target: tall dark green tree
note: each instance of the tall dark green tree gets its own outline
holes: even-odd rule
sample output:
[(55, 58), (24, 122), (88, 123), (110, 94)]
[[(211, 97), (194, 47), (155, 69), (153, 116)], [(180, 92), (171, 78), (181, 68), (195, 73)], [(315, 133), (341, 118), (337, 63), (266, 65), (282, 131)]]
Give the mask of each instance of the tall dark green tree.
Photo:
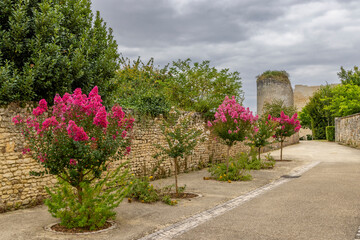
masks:
[(0, 0), (0, 104), (6, 104), (13, 101), (37, 101), (44, 98), (51, 104), (55, 93), (63, 94), (79, 87), (85, 92), (89, 92), (96, 84), (99, 88), (100, 94), (108, 100), (113, 89), (113, 80), (118, 64), (117, 44), (113, 38), (111, 29), (106, 27), (106, 23), (101, 18), (98, 12), (94, 18), (90, 6), (90, 0)]

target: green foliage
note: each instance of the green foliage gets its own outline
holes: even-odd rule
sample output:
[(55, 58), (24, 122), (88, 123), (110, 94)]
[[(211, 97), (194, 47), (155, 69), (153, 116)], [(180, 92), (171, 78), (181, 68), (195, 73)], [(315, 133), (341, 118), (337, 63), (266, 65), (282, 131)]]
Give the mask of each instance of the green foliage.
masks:
[(260, 156), (261, 148), (266, 146), (270, 144), (268, 140), (270, 137), (274, 135), (275, 131), (274, 130), (276, 126), (276, 123), (270, 119), (261, 118), (256, 122), (255, 131), (253, 131), (249, 138), (250, 142), (247, 144), (254, 148), (257, 148), (258, 153), (258, 157), (260, 160)]
[(199, 142), (204, 140), (203, 134), (204, 130), (204, 126), (200, 124), (201, 125), (195, 125), (193, 121), (194, 113), (182, 113), (174, 111), (170, 113), (168, 119), (163, 121), (160, 127), (163, 135), (167, 144), (164, 146), (159, 144), (155, 144), (155, 147), (161, 150), (153, 157), (157, 158), (164, 155), (173, 158), (183, 158), (191, 153)]
[[(177, 201), (176, 200), (172, 200), (170, 195), (172, 190), (172, 187), (175, 185), (170, 185), (165, 187), (161, 189), (156, 188), (151, 184), (150, 183), (151, 178), (152, 180), (152, 176), (150, 177), (145, 177), (139, 178), (133, 177), (130, 182), (129, 187), (129, 192), (127, 196), (130, 198), (134, 198), (142, 202), (143, 203), (150, 203), (155, 202), (160, 200), (166, 204), (171, 205), (176, 205)], [(184, 187), (180, 187), (178, 188), (178, 192), (182, 192), (186, 189), (186, 184)]]
[(159, 151), (154, 157), (157, 158), (164, 156), (172, 158), (174, 162), (175, 170), (175, 183), (176, 193), (180, 192), (179, 191), (177, 180), (177, 175), (179, 171), (178, 166), (178, 158), (183, 158), (191, 153), (199, 142), (205, 140), (205, 137), (203, 136), (204, 130), (204, 125), (200, 124), (196, 125), (194, 121), (194, 113), (181, 114), (181, 113), (174, 111), (170, 113), (168, 119), (163, 121), (160, 127), (163, 135), (165, 137), (166, 145), (154, 144)]
[(46, 188), (47, 193), (50, 195), (50, 199), (45, 199), (45, 205), (47, 205), (52, 216), (61, 219), (61, 223), (60, 224), (68, 228), (74, 228), (78, 227), (93, 230), (101, 227), (105, 224), (107, 220), (115, 217), (115, 213), (114, 208), (116, 208), (127, 194), (128, 190), (126, 184), (128, 180), (128, 171), (123, 171), (122, 168), (126, 165), (122, 164), (116, 170), (108, 172), (104, 178), (95, 183), (86, 182), (82, 182), (80, 186), (83, 190), (81, 194), (82, 201), (78, 201), (79, 195), (69, 183), (59, 178), (59, 183), (54, 187), (52, 189)]
[(160, 198), (158, 191), (156, 190), (150, 182), (148, 177), (138, 178), (134, 177), (130, 182), (129, 187), (129, 192), (127, 197), (132, 198), (134, 198), (142, 202), (149, 203), (158, 201)]
[(354, 69), (352, 70), (346, 70), (342, 67), (341, 66), (341, 71), (337, 74), (340, 79), (343, 85), (344, 84), (352, 84), (360, 86), (360, 72), (358, 66), (354, 66)]
[(167, 78), (165, 82), (166, 93), (172, 103), (182, 110), (199, 112), (204, 114), (208, 117), (213, 116), (216, 109), (222, 102), (225, 96), (235, 96), (238, 101), (242, 103), (243, 95), (241, 79), (238, 72), (230, 72), (229, 69), (224, 69), (218, 70), (214, 67), (210, 67), (210, 61), (204, 61), (200, 63), (196, 62), (192, 64), (190, 58), (185, 60), (174, 61), (170, 67), (168, 72), (171, 77)]
[(314, 93), (307, 104), (300, 113), (300, 121), (302, 125), (310, 127), (312, 130), (314, 139), (326, 139), (326, 134), (325, 130), (326, 126), (330, 126), (334, 125), (334, 119), (330, 111), (326, 107), (331, 99), (333, 95), (332, 88), (334, 88), (330, 85), (324, 85), (326, 86), (321, 86), (319, 90)]
[(335, 126), (327, 126), (326, 129), (326, 139), (329, 141), (335, 141)]
[(271, 78), (274, 79), (282, 81), (289, 83), (290, 83), (289, 78), (289, 74), (285, 71), (284, 70), (280, 71), (272, 71), (268, 70), (261, 74), (262, 75), (257, 76), (257, 81), (261, 81), (262, 80)]
[(360, 86), (352, 84), (341, 84), (336, 86), (331, 89), (331, 94), (320, 100), (325, 103), (324, 110), (330, 112), (332, 118), (346, 116), (360, 112)]
[(170, 101), (166, 98), (166, 94), (162, 83), (169, 76), (166, 72), (166, 68), (162, 69), (156, 69), (153, 64), (153, 59), (151, 59), (145, 64), (139, 58), (131, 63), (129, 59), (122, 58), (121, 62), (122, 64), (121, 68), (116, 73), (116, 96), (114, 101), (124, 107), (133, 109), (141, 115), (149, 115), (154, 117), (160, 115), (160, 114), (167, 115), (170, 110), (171, 105)]
[(320, 88), (310, 99), (307, 105), (305, 106), (300, 114), (301, 123), (309, 127), (309, 119), (314, 138), (317, 139), (326, 139), (326, 126), (334, 126), (334, 118), (346, 116), (360, 112), (360, 86), (352, 84), (338, 84), (340, 85), (333, 86), (327, 85)]
[(230, 157), (229, 160), (229, 164), (228, 168), (226, 163), (220, 163), (216, 165), (212, 165), (209, 169), (209, 171), (213, 177), (217, 180), (222, 181), (247, 181), (252, 179), (252, 177), (248, 172), (250, 171), (245, 167), (247, 167), (247, 163), (248, 155), (244, 153), (242, 153), (239, 158), (234, 158)]
[(292, 116), (296, 113), (296, 108), (293, 106), (289, 106), (285, 105), (284, 101), (279, 99), (275, 99), (270, 103), (266, 102), (264, 105), (262, 118), (267, 118), (269, 114), (270, 115), (273, 117), (279, 118), (281, 114), (281, 111), (283, 111), (285, 115)]
[(209, 169), (209, 171), (213, 177), (217, 180), (222, 181), (239, 181), (237, 180), (243, 181), (252, 180), (252, 175), (248, 174), (249, 170), (255, 170), (273, 168), (275, 164), (274, 158), (269, 154), (266, 156), (266, 160), (262, 160), (257, 157), (257, 152), (252, 149), (250, 153), (246, 153), (242, 152), (238, 154), (234, 157), (230, 157), (228, 173), (227, 172), (227, 164), (223, 163), (212, 165)]
[(4, 0), (0, 2), (0, 105), (15, 101), (37, 101), (43, 98), (52, 105), (53, 96), (57, 93), (62, 94), (81, 87), (85, 92), (89, 92), (95, 85), (99, 86), (102, 96), (111, 97), (113, 86), (112, 80), (118, 67), (118, 61), (117, 45), (112, 35), (112, 30), (108, 29), (98, 13), (93, 17), (90, 0), (42, 0), (24, 1)]

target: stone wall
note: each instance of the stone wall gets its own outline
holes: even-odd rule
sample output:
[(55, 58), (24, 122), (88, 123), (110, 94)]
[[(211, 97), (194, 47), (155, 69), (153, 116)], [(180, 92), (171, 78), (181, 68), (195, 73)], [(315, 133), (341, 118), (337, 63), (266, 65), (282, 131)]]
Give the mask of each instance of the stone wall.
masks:
[[(39, 164), (34, 160), (23, 154), (24, 142), (20, 133), (10, 120), (18, 114), (25, 113), (25, 109), (19, 108), (17, 105), (13, 104), (5, 108), (0, 108), (0, 211), (11, 210), (21, 207), (26, 207), (34, 205), (41, 202), (46, 196), (44, 186), (52, 186), (56, 181), (54, 177), (48, 176), (40, 177), (30, 176), (29, 172), (33, 170), (39, 170)], [(131, 171), (138, 176), (147, 175), (153, 175), (152, 170), (160, 163), (152, 157), (156, 152), (156, 148), (152, 145), (155, 143), (166, 144), (160, 130), (159, 125), (162, 119), (153, 119), (135, 123), (131, 137), (132, 139), (132, 152), (122, 161), (130, 160), (131, 167)], [(194, 170), (206, 167), (209, 162), (219, 162), (225, 159), (227, 147), (215, 140), (213, 136), (207, 130), (208, 140), (198, 145), (192, 155), (180, 161), (180, 168), (181, 172)], [(154, 175), (159, 177), (171, 175), (174, 169), (172, 161), (166, 158), (160, 165)], [(248, 151), (249, 147), (242, 143), (237, 143), (231, 150), (230, 154), (233, 155), (242, 151)], [(205, 124), (205, 121), (201, 118), (199, 114), (193, 114), (193, 122), (200, 124)], [(295, 135), (287, 141), (285, 145), (293, 144), (298, 142), (298, 135)], [(274, 148), (277, 149), (279, 144), (274, 143)]]
[(335, 141), (339, 143), (344, 144), (355, 147), (360, 148), (360, 113), (348, 116), (339, 118), (335, 118)]

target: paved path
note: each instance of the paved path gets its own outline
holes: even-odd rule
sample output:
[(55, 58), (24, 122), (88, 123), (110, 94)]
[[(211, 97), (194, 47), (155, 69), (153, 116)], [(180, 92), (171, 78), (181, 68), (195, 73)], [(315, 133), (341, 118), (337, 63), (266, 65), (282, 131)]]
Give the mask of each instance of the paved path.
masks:
[[(354, 239), (360, 225), (360, 150), (327, 142), (309, 141), (284, 148), (284, 159), (290, 159), (294, 161), (277, 163), (275, 169), (256, 171), (252, 172), (254, 179), (248, 182), (234, 182), (230, 184), (223, 182), (201, 180), (209, 173), (205, 170), (179, 175), (180, 184), (187, 184), (187, 190), (203, 194), (202, 198), (194, 199), (190, 201), (182, 200), (179, 205), (174, 207), (159, 203), (151, 204), (131, 203), (123, 202), (116, 210), (118, 228), (105, 233), (79, 236), (55, 234), (44, 231), (42, 227), (58, 220), (51, 217), (44, 206), (0, 214), (0, 240), (5, 239), (63, 240), (68, 239), (136, 239), (145, 238), (158, 230), (170, 228), (180, 222), (186, 223), (179, 234), (174, 239), (213, 239), (276, 240), (289, 239), (324, 240), (332, 239), (337, 240)], [(304, 168), (301, 178), (287, 179), (281, 178), (282, 175), (291, 173), (295, 175)], [(173, 178), (155, 180), (154, 185), (167, 185), (173, 183)], [(201, 221), (190, 227), (189, 220), (193, 215), (200, 216)], [(278, 150), (272, 153), (276, 158), (279, 154)]]
[(333, 143), (308, 141), (284, 149), (284, 159), (291, 159), (317, 161), (321, 161), (321, 163), (300, 177), (282, 185), (218, 217), (214, 218), (199, 226), (175, 238), (176, 239), (234, 239), (255, 240), (264, 239), (269, 240), (296, 239), (313, 240), (331, 240), (354, 239), (360, 223), (360, 150), (355, 149)]

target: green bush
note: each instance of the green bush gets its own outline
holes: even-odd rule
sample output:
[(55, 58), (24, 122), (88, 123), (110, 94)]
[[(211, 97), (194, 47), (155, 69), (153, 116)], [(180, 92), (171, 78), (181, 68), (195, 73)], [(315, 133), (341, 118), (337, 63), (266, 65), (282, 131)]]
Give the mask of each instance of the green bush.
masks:
[(139, 58), (132, 62), (129, 59), (121, 58), (121, 68), (116, 73), (116, 78), (115, 82), (116, 86), (116, 96), (113, 101), (124, 107), (132, 109), (141, 116), (150, 116), (155, 117), (161, 114), (167, 115), (171, 108), (171, 104), (167, 97), (164, 89), (162, 83), (168, 76), (166, 73), (166, 69), (160, 69), (154, 68), (153, 59), (144, 64)]
[(142, 202), (149, 203), (158, 201), (160, 198), (158, 191), (154, 188), (152, 184), (150, 184), (149, 179), (148, 177), (145, 177), (141, 178), (133, 178), (130, 183), (129, 186), (129, 192), (127, 197), (132, 198), (134, 198)]
[(335, 127), (333, 126), (327, 126), (326, 129), (326, 139), (329, 141), (335, 141)]
[(222, 181), (247, 181), (252, 179), (252, 177), (249, 173), (248, 164), (249, 155), (245, 153), (241, 153), (234, 158), (230, 157), (229, 160), (229, 165), (227, 170), (227, 165), (226, 163), (222, 163), (214, 165), (212, 165), (209, 169), (209, 171), (213, 177), (217, 180)]
[(120, 169), (124, 167), (124, 164), (118, 167), (115, 171), (110, 172), (102, 179), (95, 183), (86, 182), (82, 182), (80, 186), (82, 187), (82, 201), (78, 201), (79, 196), (72, 186), (67, 182), (58, 177), (59, 183), (51, 189), (46, 187), (46, 191), (50, 196), (50, 198), (45, 200), (45, 205), (47, 205), (50, 213), (53, 217), (62, 219), (60, 225), (70, 228), (74, 228), (79, 227), (94, 230), (104, 225), (108, 219), (114, 219), (116, 214), (114, 210), (121, 202), (128, 192), (128, 189), (126, 185), (128, 180), (128, 171), (123, 171)]
[(112, 35), (112, 30), (108, 29), (98, 13), (94, 18), (91, 8), (91, 0), (85, 0), (80, 1), (74, 0), (39, 0), (25, 1), (4, 0), (0, 2), (0, 105), (15, 101), (37, 101), (44, 99), (51, 104), (56, 93), (62, 94), (72, 91), (77, 88), (82, 88), (84, 92), (89, 92), (94, 86), (98, 86), (104, 101), (106, 97), (111, 97), (113, 86), (112, 80), (118, 67), (118, 60), (117, 45)]

